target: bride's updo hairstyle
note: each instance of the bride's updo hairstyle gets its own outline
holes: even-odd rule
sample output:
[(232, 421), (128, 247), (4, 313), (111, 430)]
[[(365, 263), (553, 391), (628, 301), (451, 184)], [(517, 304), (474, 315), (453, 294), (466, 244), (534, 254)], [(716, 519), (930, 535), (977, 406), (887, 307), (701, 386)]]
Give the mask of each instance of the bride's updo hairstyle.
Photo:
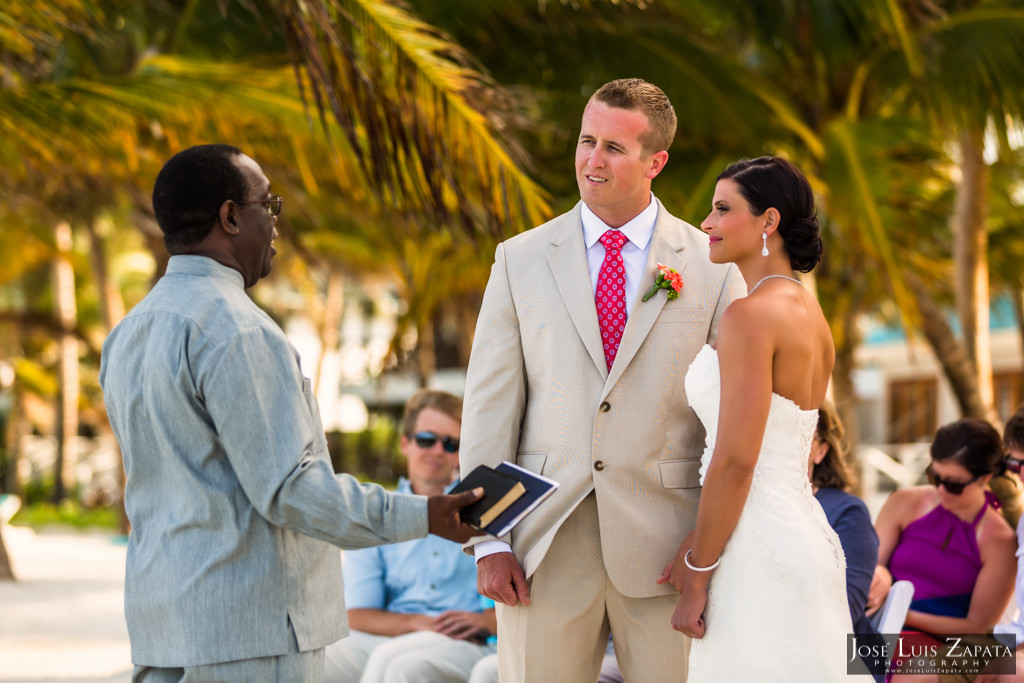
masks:
[(769, 207), (778, 210), (781, 216), (778, 228), (793, 269), (800, 272), (810, 272), (820, 261), (823, 246), (820, 236), (820, 223), (818, 219), (812, 191), (804, 174), (789, 161), (776, 157), (764, 156), (754, 159), (743, 159), (731, 164), (718, 176), (718, 180), (730, 179), (737, 184), (740, 192), (749, 204), (753, 214), (760, 217)]

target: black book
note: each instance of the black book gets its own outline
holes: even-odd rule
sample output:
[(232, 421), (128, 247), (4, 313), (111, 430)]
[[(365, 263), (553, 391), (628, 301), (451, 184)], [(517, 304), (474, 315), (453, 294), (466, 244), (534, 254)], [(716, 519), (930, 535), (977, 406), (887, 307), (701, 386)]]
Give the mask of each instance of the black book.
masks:
[[(506, 460), (494, 468), (486, 468), (492, 472), (513, 477), (524, 486), (525, 492), (514, 500), (487, 524), (476, 527), (495, 537), (505, 536), (544, 500), (553, 493), (559, 485), (556, 481), (533, 472)], [(466, 480), (452, 490), (468, 490), (476, 486), (463, 486)], [(473, 476), (480, 468), (479, 467), (469, 474)]]
[(526, 492), (525, 487), (518, 477), (481, 464), (471, 472), (449, 492), (454, 494), (480, 487), (484, 489), (483, 497), (462, 509), (460, 513), (462, 521), (482, 531), (499, 515)]

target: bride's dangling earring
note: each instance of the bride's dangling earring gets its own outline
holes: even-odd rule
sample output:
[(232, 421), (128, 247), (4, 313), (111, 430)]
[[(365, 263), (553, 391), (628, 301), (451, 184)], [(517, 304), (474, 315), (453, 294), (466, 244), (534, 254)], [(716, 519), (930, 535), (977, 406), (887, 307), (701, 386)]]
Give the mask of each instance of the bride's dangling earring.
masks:
[(769, 257), (769, 251), (767, 245), (767, 232), (763, 230), (762, 237), (763, 243), (763, 247), (760, 254), (764, 257)]

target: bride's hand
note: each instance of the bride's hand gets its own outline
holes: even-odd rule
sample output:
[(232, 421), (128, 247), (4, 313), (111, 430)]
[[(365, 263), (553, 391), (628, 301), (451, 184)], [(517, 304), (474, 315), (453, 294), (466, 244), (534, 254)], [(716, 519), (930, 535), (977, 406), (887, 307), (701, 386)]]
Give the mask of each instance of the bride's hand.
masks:
[(705, 625), (703, 614), (707, 599), (707, 590), (690, 585), (685, 587), (672, 617), (671, 622), (673, 628), (692, 638), (702, 638), (705, 633)]
[(665, 568), (661, 576), (657, 581), (658, 584), (670, 583), (677, 591), (682, 591), (685, 572), (686, 571), (684, 559), (685, 555), (692, 547), (692, 543), (693, 531), (685, 537), (681, 544), (675, 557)]

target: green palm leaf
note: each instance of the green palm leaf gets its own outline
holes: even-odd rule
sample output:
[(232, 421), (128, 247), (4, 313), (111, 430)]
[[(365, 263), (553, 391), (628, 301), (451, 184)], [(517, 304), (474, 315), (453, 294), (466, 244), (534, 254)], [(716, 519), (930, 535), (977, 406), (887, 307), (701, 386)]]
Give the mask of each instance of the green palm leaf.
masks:
[(310, 75), (313, 96), (322, 116), (331, 111), (370, 185), (391, 207), (431, 211), (439, 221), (458, 215), (463, 225), (497, 234), (525, 229), (546, 220), (551, 214), (548, 195), (519, 166), (508, 123), (495, 113), (507, 109), (495, 95), (500, 92), (455, 43), (402, 7), (377, 0), (283, 0), (275, 3), (298, 59)]

